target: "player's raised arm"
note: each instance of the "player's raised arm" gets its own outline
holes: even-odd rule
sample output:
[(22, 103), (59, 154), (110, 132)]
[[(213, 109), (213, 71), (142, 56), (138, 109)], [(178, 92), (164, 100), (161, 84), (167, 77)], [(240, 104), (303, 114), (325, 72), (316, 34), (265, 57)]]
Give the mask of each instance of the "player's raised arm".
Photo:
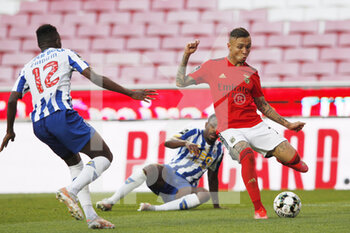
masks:
[(181, 147), (186, 147), (190, 152), (196, 154), (194, 155), (198, 155), (200, 151), (197, 144), (192, 143), (188, 141), (184, 140), (181, 139), (176, 137), (172, 137), (172, 138), (166, 141), (164, 145), (169, 148), (173, 149)]
[(3, 141), (0, 148), (0, 152), (6, 147), (7, 147), (9, 140), (14, 141), (15, 137), (14, 127), (13, 129), (16, 114), (17, 110), (17, 101), (22, 97), (22, 93), (13, 91), (10, 96), (8, 101), (7, 120), (7, 127), (6, 134), (3, 139)]
[(181, 63), (178, 68), (178, 71), (176, 77), (176, 85), (179, 87), (185, 87), (191, 85), (196, 84), (195, 80), (186, 74), (186, 71), (187, 65), (190, 55), (196, 51), (200, 42), (199, 40), (195, 40), (195, 41), (188, 43), (185, 47), (183, 57)]
[(125, 88), (106, 77), (98, 74), (93, 71), (90, 67), (89, 67), (82, 71), (82, 75), (83, 75), (95, 84), (108, 90), (120, 93), (128, 96), (134, 99), (138, 100), (142, 100), (146, 102), (149, 102), (149, 100), (154, 100), (155, 98), (151, 96), (159, 95), (158, 94), (155, 90), (150, 90), (146, 89), (142, 90), (132, 90)]
[(300, 121), (291, 123), (277, 113), (270, 105), (265, 99), (264, 96), (259, 97), (253, 99), (259, 111), (263, 113), (265, 116), (274, 121), (282, 125), (291, 130), (293, 130), (297, 132), (301, 130), (304, 127), (305, 123)]

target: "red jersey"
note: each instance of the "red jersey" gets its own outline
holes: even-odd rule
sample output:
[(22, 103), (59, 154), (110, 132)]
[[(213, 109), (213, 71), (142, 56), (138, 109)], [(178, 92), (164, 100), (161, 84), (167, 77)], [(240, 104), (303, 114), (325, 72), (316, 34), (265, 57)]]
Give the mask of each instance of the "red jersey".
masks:
[(241, 66), (235, 66), (226, 58), (209, 60), (198, 67), (191, 73), (188, 75), (195, 80), (197, 84), (204, 83), (209, 84), (216, 114), (218, 121), (218, 131), (220, 132), (230, 128), (250, 128), (263, 121), (257, 113), (257, 108), (254, 102), (254, 98), (263, 96), (260, 82), (260, 78), (256, 70), (245, 63)]

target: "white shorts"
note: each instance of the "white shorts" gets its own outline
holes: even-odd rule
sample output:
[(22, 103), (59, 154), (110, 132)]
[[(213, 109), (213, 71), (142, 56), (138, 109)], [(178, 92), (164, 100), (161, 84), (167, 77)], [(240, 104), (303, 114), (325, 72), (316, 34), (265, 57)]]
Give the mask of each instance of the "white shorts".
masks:
[[(224, 131), (219, 134), (220, 138), (228, 150), (233, 147), (239, 142), (243, 141), (248, 142), (252, 149), (261, 154), (265, 156), (268, 152), (273, 150), (276, 147), (282, 142), (287, 140), (275, 130), (263, 122), (262, 122), (250, 128), (231, 128)], [(231, 154), (232, 158), (234, 156)], [(237, 159), (236, 157), (232, 159)]]

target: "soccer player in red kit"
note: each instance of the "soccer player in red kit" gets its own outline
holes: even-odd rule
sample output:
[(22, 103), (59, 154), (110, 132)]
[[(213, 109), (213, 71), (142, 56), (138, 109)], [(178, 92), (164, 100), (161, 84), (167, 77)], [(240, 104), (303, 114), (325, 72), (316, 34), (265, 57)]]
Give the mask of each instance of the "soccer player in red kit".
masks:
[(199, 39), (189, 43), (185, 46), (182, 62), (179, 67), (176, 79), (176, 86), (183, 87), (205, 83), (209, 84), (216, 114), (218, 121), (218, 130), (220, 138), (228, 149), (232, 158), (239, 161), (242, 166), (241, 174), (247, 190), (255, 209), (255, 219), (268, 219), (266, 211), (261, 202), (260, 194), (255, 167), (255, 159), (253, 149), (267, 157), (275, 156), (279, 162), (300, 172), (307, 172), (309, 167), (301, 160), (297, 152), (289, 143), (286, 139), (262, 121), (261, 117), (257, 113), (257, 109), (267, 117), (291, 130), (299, 131), (304, 127), (305, 123), (301, 122), (289, 122), (277, 113), (269, 104), (265, 99), (261, 89), (260, 78), (257, 71), (246, 63), (251, 47), (251, 38), (249, 32), (243, 28), (236, 28), (231, 31), (227, 45), (229, 52), (228, 56), (223, 58), (209, 60), (205, 62), (188, 75), (186, 75), (186, 68), (190, 55), (197, 50), (199, 43)]

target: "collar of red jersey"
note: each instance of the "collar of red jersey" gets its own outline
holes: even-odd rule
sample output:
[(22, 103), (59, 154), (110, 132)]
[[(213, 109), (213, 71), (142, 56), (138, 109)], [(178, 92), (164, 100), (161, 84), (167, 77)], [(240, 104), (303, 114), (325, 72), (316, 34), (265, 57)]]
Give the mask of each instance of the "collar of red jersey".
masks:
[[(227, 62), (228, 66), (230, 66), (237, 67), (235, 65), (231, 63), (227, 57), (225, 57), (225, 59)], [(244, 61), (243, 66), (247, 66), (247, 63), (245, 62)]]

